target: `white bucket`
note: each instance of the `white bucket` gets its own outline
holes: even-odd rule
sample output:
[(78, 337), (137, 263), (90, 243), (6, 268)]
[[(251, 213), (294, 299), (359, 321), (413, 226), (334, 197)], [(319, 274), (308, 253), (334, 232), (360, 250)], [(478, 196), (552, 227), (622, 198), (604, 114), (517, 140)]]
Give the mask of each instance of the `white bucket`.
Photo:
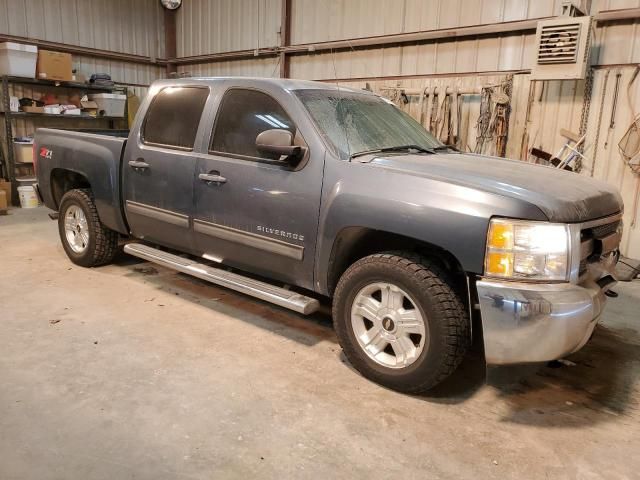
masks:
[(39, 204), (37, 196), (35, 191), (32, 186), (21, 186), (17, 188), (20, 202), (22, 208), (36, 208)]

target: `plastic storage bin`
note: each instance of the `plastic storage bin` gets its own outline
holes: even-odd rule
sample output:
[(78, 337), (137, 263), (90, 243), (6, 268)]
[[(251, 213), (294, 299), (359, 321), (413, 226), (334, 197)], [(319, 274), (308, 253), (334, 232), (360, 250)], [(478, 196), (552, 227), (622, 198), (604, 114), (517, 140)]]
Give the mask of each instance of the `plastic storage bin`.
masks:
[(28, 141), (24, 140), (14, 140), (14, 151), (15, 161), (19, 163), (33, 163), (33, 140)]
[(90, 100), (94, 101), (98, 106), (98, 116), (124, 117), (126, 100), (127, 96), (123, 94), (105, 93), (100, 94), (95, 94), (89, 95)]
[(37, 57), (38, 50), (36, 46), (27, 45), (10, 42), (0, 43), (0, 75), (7, 75), (21, 77), (35, 78)]

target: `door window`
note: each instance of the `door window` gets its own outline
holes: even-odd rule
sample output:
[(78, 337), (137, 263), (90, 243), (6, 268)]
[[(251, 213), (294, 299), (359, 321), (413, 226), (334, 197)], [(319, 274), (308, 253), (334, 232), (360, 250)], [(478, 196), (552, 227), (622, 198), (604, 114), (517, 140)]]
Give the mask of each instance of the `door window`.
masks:
[(222, 100), (211, 141), (210, 151), (234, 154), (244, 156), (275, 160), (279, 157), (259, 152), (256, 147), (256, 137), (265, 130), (276, 129), (289, 130), (295, 137), (296, 129), (293, 122), (277, 101), (268, 95), (254, 90), (236, 89), (228, 90)]
[(209, 88), (195, 87), (169, 87), (160, 91), (152, 101), (147, 113), (143, 127), (142, 138), (144, 143), (182, 149), (193, 150), (195, 138), (207, 97), (209, 92)]

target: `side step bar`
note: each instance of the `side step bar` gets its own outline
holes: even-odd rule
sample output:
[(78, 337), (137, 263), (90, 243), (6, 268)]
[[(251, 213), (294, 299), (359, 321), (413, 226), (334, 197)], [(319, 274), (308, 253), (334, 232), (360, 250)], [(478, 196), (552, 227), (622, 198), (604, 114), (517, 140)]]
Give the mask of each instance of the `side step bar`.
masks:
[(260, 281), (256, 280), (231, 272), (200, 263), (190, 259), (181, 257), (140, 243), (129, 243), (124, 246), (124, 251), (129, 254), (163, 266), (204, 280), (298, 312), (307, 315), (317, 311), (320, 307), (318, 300)]

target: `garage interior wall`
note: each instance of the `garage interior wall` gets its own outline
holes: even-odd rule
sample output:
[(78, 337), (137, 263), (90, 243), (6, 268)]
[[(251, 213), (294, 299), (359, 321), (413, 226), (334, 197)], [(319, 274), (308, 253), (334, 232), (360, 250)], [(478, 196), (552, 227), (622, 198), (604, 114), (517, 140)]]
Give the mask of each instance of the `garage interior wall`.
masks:
[[(93, 73), (108, 73), (116, 83), (127, 86), (130, 92), (141, 98), (146, 94), (147, 86), (153, 81), (164, 76), (165, 67), (153, 63), (154, 59), (164, 57), (164, 37), (162, 8), (157, 0), (90, 0), (0, 0), (0, 41), (13, 41), (25, 43), (43, 41), (75, 47), (100, 50), (97, 54), (85, 55), (73, 53), (73, 66), (78, 72), (88, 76)], [(48, 118), (47, 126), (54, 128), (87, 128), (86, 122)], [(14, 133), (17, 137), (34, 131), (34, 119), (20, 119), (15, 121)], [(110, 53), (136, 55), (149, 60), (124, 61), (107, 58), (101, 55)], [(25, 85), (14, 85), (14, 95), (21, 97), (33, 97), (33, 89)], [(44, 49), (56, 50), (55, 46), (51, 48), (40, 47)]]
[[(384, 94), (393, 88), (420, 90), (437, 87), (479, 92), (462, 96), (460, 133), (463, 150), (473, 151), (476, 147), (477, 123), (480, 110), (480, 87), (487, 85), (498, 85), (512, 78), (511, 110), (506, 156), (527, 160), (527, 150), (533, 147), (555, 154), (566, 141), (559, 129), (580, 132), (584, 106), (589, 106), (584, 164), (581, 173), (606, 180), (620, 189), (626, 205), (624, 221), (626, 226), (622, 247), (625, 255), (640, 258), (640, 213), (631, 219), (639, 179), (622, 161), (617, 144), (633, 119), (629, 104), (640, 105), (640, 80), (634, 83), (627, 98), (627, 85), (640, 58), (640, 18), (597, 23), (592, 36), (591, 63), (594, 68), (591, 100), (585, 104), (585, 80), (531, 82), (530, 73), (535, 47), (535, 26), (517, 31), (498, 33), (504, 25), (558, 16), (561, 12), (561, 0), (290, 0), (290, 45), (308, 45), (307, 52), (289, 55), (290, 77), (335, 82), (357, 88), (367, 87)], [(194, 57), (216, 53), (252, 51), (254, 56), (178, 65), (178, 71), (185, 75), (241, 75), (279, 77), (281, 56), (273, 54), (273, 48), (281, 45), (282, 0), (190, 0), (181, 7), (177, 16), (177, 49), (179, 57)], [(313, 44), (411, 32), (456, 29), (460, 32), (479, 25), (496, 25), (495, 32), (457, 38), (448, 38), (375, 48), (354, 48), (314, 51)], [(640, 0), (593, 0), (590, 13), (640, 9)], [(615, 124), (610, 128), (615, 79), (621, 73)], [(419, 97), (408, 97), (409, 103), (399, 105), (420, 120)], [(482, 153), (496, 153), (483, 148)]]
[[(640, 79), (626, 90), (636, 66), (640, 63), (640, 14), (640, 0), (592, 0), (590, 14), (631, 11), (630, 19), (596, 22), (592, 38), (591, 61), (593, 71), (591, 94), (585, 103), (585, 80), (531, 81), (530, 73), (535, 47), (535, 21), (561, 14), (561, 0), (289, 0), (290, 46), (304, 46), (288, 56), (290, 77), (335, 82), (355, 88), (368, 87), (381, 94), (400, 89), (446, 89), (468, 93), (460, 97), (460, 146), (467, 151), (476, 150), (482, 86), (510, 86), (511, 106), (506, 151), (508, 157), (529, 160), (527, 152), (532, 146), (555, 154), (566, 141), (559, 130), (587, 131), (582, 174), (606, 180), (621, 189), (625, 204), (623, 253), (640, 259), (640, 213), (631, 219), (639, 178), (625, 166), (616, 146), (633, 119), (629, 105), (640, 105)], [(133, 85), (139, 95), (144, 95), (144, 85), (165, 75), (165, 68), (152, 60), (164, 58), (163, 12), (158, 1), (87, 0), (0, 0), (0, 33), (146, 56), (152, 61), (144, 64), (73, 55), (77, 67), (81, 70), (109, 72), (117, 82)], [(280, 76), (283, 58), (275, 49), (283, 45), (283, 0), (185, 0), (176, 14), (177, 69), (180, 76), (215, 75)], [(413, 32), (433, 32), (437, 38), (381, 47), (324, 49), (316, 47), (324, 42), (359, 39)], [(418, 97), (398, 104), (420, 121), (424, 109)], [(464, 33), (486, 25), (482, 35)], [(617, 101), (613, 102), (615, 82), (620, 85)], [(490, 145), (481, 149), (482, 153), (495, 154)], [(587, 122), (583, 122), (585, 106), (589, 107)], [(616, 104), (615, 123), (610, 121)]]

